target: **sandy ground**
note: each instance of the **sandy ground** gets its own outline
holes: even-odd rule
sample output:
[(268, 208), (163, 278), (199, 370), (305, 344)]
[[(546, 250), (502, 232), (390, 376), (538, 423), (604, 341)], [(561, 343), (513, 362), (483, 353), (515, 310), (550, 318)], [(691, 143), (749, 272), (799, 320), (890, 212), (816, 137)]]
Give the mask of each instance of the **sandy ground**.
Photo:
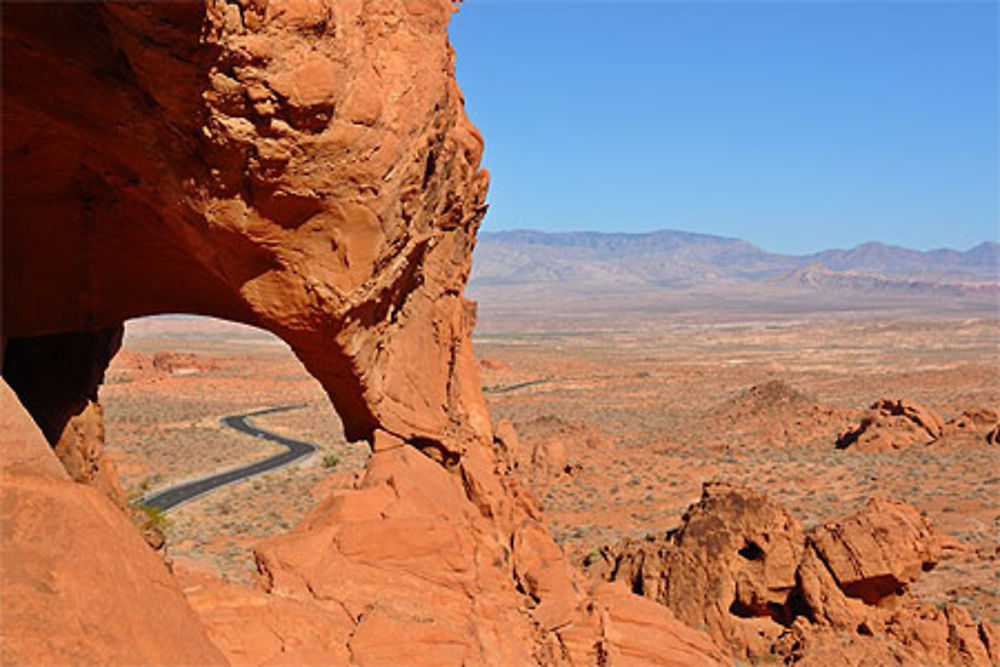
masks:
[[(1000, 323), (990, 316), (854, 320), (843, 317), (823, 320), (793, 319), (690, 323), (618, 330), (517, 333), (511, 326), (475, 337), (484, 388), (494, 420), (510, 419), (528, 445), (557, 440), (566, 450), (570, 470), (548, 476), (527, 471), (553, 531), (573, 560), (580, 562), (601, 544), (672, 528), (708, 479), (728, 479), (763, 490), (780, 500), (808, 526), (855, 511), (873, 494), (906, 500), (925, 512), (951, 541), (945, 561), (918, 582), (920, 591), (934, 600), (967, 604), (975, 615), (1000, 622), (1000, 450), (975, 437), (955, 437), (893, 453), (865, 454), (835, 448), (836, 435), (880, 396), (902, 398), (922, 404), (949, 419), (972, 407), (1000, 408)], [(246, 327), (145, 319), (130, 327), (124, 351), (113, 363), (101, 395), (106, 411), (108, 441), (126, 486), (136, 497), (144, 491), (267, 456), (273, 446), (220, 427), (218, 417), (265, 407), (300, 403), (303, 408), (257, 419), (258, 426), (319, 444), (321, 451), (302, 463), (224, 488), (169, 512), (168, 549), (171, 558), (230, 579), (248, 581), (253, 575), (252, 546), (260, 537), (285, 531), (320, 501), (331, 474), (349, 475), (365, 466), (367, 446), (347, 444), (323, 391), (279, 340)], [(166, 370), (154, 366), (156, 352), (192, 353)]]

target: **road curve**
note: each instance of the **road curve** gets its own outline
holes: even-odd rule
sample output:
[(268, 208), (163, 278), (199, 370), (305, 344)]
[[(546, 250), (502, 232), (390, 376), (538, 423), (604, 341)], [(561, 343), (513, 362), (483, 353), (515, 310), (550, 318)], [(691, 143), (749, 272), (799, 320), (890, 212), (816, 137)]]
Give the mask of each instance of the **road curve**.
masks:
[(182, 503), (205, 494), (215, 489), (289, 464), (316, 451), (318, 447), (311, 443), (295, 440), (255, 427), (246, 420), (251, 417), (292, 410), (305, 407), (301, 405), (288, 405), (260, 410), (253, 412), (224, 417), (219, 421), (224, 425), (246, 434), (275, 442), (286, 447), (286, 451), (244, 466), (166, 488), (148, 495), (141, 501), (142, 505), (164, 511), (168, 510)]

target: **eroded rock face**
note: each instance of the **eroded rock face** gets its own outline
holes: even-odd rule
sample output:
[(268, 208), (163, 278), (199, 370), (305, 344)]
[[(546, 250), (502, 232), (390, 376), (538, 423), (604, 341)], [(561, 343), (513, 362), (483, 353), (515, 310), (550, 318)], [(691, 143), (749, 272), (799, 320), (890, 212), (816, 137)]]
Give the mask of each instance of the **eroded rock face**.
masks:
[[(445, 29), (455, 6), (448, 0), (208, 0), (204, 2), (16, 4), (4, 8), (3, 113), (3, 311), (4, 372), (35, 419), (56, 445), (73, 415), (85, 415), (73, 450), (86, 462), (99, 460), (93, 395), (126, 318), (184, 311), (257, 325), (282, 337), (329, 393), (350, 439), (367, 441), (374, 451), (369, 469), (356, 485), (339, 490), (289, 535), (267, 541), (256, 550), (264, 592), (191, 592), (191, 599), (221, 650), (232, 660), (381, 664), (420, 660), (437, 664), (624, 663), (637, 659), (664, 664), (714, 664), (722, 656), (704, 635), (688, 629), (651, 602), (579, 587), (528, 494), (520, 492), (493, 438), (469, 338), (475, 310), (462, 296), (489, 179), (479, 165), (483, 141), (465, 115)], [(116, 587), (105, 566), (127, 568), (132, 551), (119, 551), (122, 527), (82, 521), (89, 544), (75, 551), (97, 562), (95, 592)], [(67, 641), (81, 642), (85, 662), (170, 661), (118, 652), (117, 634), (103, 643), (74, 630), (90, 611), (83, 595), (63, 597)], [(36, 618), (27, 634), (4, 622), (4, 652), (42, 661), (62, 661), (61, 646), (31, 634), (50, 627)], [(30, 351), (51, 335), (77, 337), (85, 344), (70, 349), (69, 365), (86, 371), (77, 377), (50, 363), (31, 363)], [(135, 643), (176, 643), (189, 620), (150, 634), (139, 616), (116, 620)], [(84, 507), (101, 516), (117, 510), (85, 485), (67, 483), (66, 516), (75, 517)], [(143, 591), (163, 586), (161, 573), (142, 571), (121, 588), (133, 599), (159, 600)], [(208, 663), (219, 656), (200, 644), (177, 662)], [(2, 586), (20, 586), (31, 574), (6, 566)], [(87, 573), (72, 569), (54, 591), (89, 581)], [(36, 491), (14, 487), (3, 502), (16, 505)], [(66, 384), (65, 394), (36, 401), (49, 384)], [(247, 634), (263, 627), (276, 637), (271, 643)]]
[[(899, 595), (924, 571), (932, 569), (940, 559), (941, 547), (928, 519), (920, 515), (915, 508), (905, 503), (874, 497), (862, 511), (843, 520), (816, 527), (809, 534), (808, 545), (845, 595), (875, 606), (888, 596)], [(822, 607), (814, 607), (813, 614), (822, 615)], [(807, 588), (807, 601), (812, 596)]]
[(671, 608), (681, 620), (693, 627), (706, 626), (712, 638), (744, 657), (764, 656), (783, 629), (781, 622), (791, 619), (790, 597), (796, 585), (796, 570), (804, 548), (804, 536), (799, 523), (779, 505), (761, 494), (724, 483), (713, 483), (704, 485), (701, 499), (685, 513), (681, 528), (666, 535), (645, 540), (629, 540), (604, 552), (609, 566), (605, 578), (626, 581), (635, 592), (654, 599)]
[(909, 401), (883, 398), (875, 402), (865, 413), (858, 424), (853, 426), (840, 435), (837, 444), (837, 448), (868, 452), (881, 452), (901, 449), (914, 445), (930, 444), (939, 438), (944, 430), (944, 423), (939, 415), (929, 409)]
[(664, 536), (624, 541), (602, 550), (600, 562), (592, 564), (591, 571), (606, 579), (626, 581), (634, 591), (663, 603), (689, 625), (701, 625), (734, 656), (755, 659), (776, 656), (797, 664), (958, 664), (991, 665), (997, 660), (996, 627), (987, 622), (975, 623), (964, 610), (952, 607), (941, 612), (913, 598), (908, 589), (922, 572), (935, 567), (942, 549), (929, 521), (905, 503), (875, 498), (858, 514), (804, 532), (790, 515), (760, 493), (722, 483), (705, 484), (701, 500), (688, 510), (681, 528)]
[[(489, 437), (467, 334), (472, 325), (461, 297), (488, 179), (478, 165), (483, 142), (464, 114), (445, 29), (454, 7), (445, 0), (366, 2), (285, 1), (230, 3), (219, 0), (201, 3), (18, 5), (5, 12), (4, 128), (4, 337), (12, 338), (117, 326), (128, 318), (161, 312), (204, 313), (261, 326), (283, 337), (332, 396), (351, 439), (369, 438), (376, 426), (411, 441), (419, 439), (458, 453), (470, 441)], [(31, 299), (16, 290), (31, 285)]]
[(994, 408), (986, 407), (979, 407), (966, 410), (956, 417), (945, 424), (943, 434), (953, 436), (964, 436), (971, 439), (978, 444), (984, 442), (989, 445), (1000, 444), (1000, 412)]

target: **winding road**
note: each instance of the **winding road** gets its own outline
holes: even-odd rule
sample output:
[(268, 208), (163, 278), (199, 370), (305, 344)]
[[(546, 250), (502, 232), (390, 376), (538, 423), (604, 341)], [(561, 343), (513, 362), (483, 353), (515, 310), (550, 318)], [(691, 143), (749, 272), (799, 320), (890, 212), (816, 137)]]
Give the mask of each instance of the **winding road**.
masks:
[(166, 511), (182, 503), (207, 493), (215, 489), (289, 464), (316, 451), (318, 447), (311, 443), (292, 439), (255, 427), (246, 420), (251, 417), (303, 408), (300, 404), (264, 409), (253, 412), (224, 417), (219, 421), (224, 425), (246, 434), (275, 442), (286, 447), (287, 451), (269, 457), (244, 466), (169, 487), (146, 496), (142, 501), (143, 505), (162, 511)]

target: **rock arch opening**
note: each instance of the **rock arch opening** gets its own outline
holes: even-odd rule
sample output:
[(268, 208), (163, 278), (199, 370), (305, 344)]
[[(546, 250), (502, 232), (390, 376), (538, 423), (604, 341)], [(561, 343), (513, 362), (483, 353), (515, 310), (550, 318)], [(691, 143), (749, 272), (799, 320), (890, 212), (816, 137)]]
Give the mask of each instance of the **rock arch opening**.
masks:
[[(465, 115), (446, 30), (456, 4), (449, 1), (208, 0), (188, 3), (15, 3), (3, 6), (3, 238), (0, 411), (0, 492), (5, 510), (0, 543), (4, 656), (15, 662), (161, 664), (269, 663), (394, 664), (417, 657), (434, 664), (532, 664), (561, 654), (582, 665), (611, 656), (661, 656), (646, 639), (651, 629), (694, 662), (721, 662), (721, 654), (702, 635), (681, 626), (666, 611), (610, 590), (584, 593), (530, 498), (509, 475), (510, 461), (492, 431), (471, 346), (474, 307), (463, 298), (489, 177), (479, 166), (483, 140)], [(179, 311), (261, 327), (284, 340), (331, 400), (349, 440), (370, 442), (373, 454), (361, 478), (337, 490), (289, 533), (255, 547), (263, 589), (186, 591), (103, 493), (68, 476), (50, 448), (68, 433), (86, 442), (103, 425), (95, 390), (121, 343), (124, 321)]]
[(209, 317), (165, 316), (127, 321), (122, 348), (109, 367), (100, 393), (106, 432), (105, 451), (114, 463), (126, 497), (134, 507), (146, 507), (150, 517), (137, 516), (144, 525), (161, 527), (168, 535), (168, 553), (173, 560), (221, 574), (231, 580), (247, 580), (254, 570), (251, 545), (261, 538), (285, 532), (317, 504), (333, 484), (330, 473), (349, 475), (363, 470), (370, 451), (366, 446), (346, 443), (339, 420), (323, 390), (280, 339), (262, 330)]

